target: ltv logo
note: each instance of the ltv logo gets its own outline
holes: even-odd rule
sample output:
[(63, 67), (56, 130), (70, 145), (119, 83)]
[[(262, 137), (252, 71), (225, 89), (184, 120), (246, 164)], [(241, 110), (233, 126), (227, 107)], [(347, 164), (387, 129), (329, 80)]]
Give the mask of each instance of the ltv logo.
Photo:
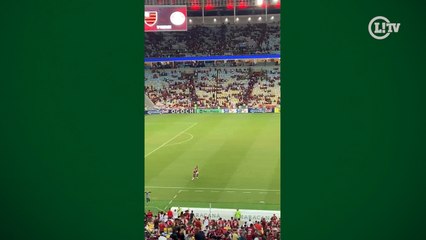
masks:
[(369, 32), (372, 37), (378, 40), (382, 40), (386, 38), (392, 33), (398, 33), (401, 24), (399, 23), (391, 23), (386, 17), (380, 16), (376, 16), (369, 22), (368, 29)]

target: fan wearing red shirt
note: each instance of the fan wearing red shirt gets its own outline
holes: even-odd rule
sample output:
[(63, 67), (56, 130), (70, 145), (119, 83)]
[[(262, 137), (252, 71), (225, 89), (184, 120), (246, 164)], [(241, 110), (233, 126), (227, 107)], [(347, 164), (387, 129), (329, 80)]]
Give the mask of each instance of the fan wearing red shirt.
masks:
[(257, 221), (256, 221), (254, 226), (257, 231), (261, 234), (263, 234), (263, 232), (262, 225)]
[(201, 229), (202, 225), (200, 219), (196, 219), (195, 223), (195, 227)]
[(168, 219), (173, 219), (173, 212), (170, 208), (169, 211), (167, 213)]
[(249, 224), (251, 225), (247, 228), (247, 240), (253, 240), (254, 238), (254, 234), (255, 228), (254, 230), (253, 224)]
[(168, 227), (173, 227), (174, 225), (174, 223), (172, 219), (168, 219), (167, 223)]
[(217, 238), (221, 238), (223, 234), (223, 232), (221, 228), (217, 228), (215, 232), (216, 239)]
[(147, 214), (146, 214), (148, 219), (152, 219), (153, 215), (153, 214), (149, 209)]
[(194, 230), (192, 225), (187, 225), (186, 230), (187, 233), (192, 233), (193, 231)]
[(163, 233), (165, 228), (166, 228), (166, 226), (164, 222), (160, 222), (159, 225), (160, 234), (161, 233)]
[(225, 225), (224, 224), (222, 218), (219, 218), (219, 220), (217, 222), (218, 227), (221, 228)]
[(233, 229), (237, 229), (239, 225), (238, 222), (238, 220), (234, 219), (232, 222), (232, 227)]

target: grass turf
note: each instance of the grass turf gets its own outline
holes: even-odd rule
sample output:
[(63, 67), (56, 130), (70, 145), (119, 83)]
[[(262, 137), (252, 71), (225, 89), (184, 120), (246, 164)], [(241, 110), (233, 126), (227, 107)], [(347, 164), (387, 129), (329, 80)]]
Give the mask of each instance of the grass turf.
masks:
[[(168, 114), (166, 115), (145, 115), (145, 191), (151, 191), (151, 203), (145, 203), (145, 210), (163, 210), (172, 206), (197, 207), (209, 207), (210, 202), (213, 208), (232, 208), (266, 210), (280, 210), (280, 114)], [(192, 172), (196, 164), (199, 166), (200, 178), (192, 181)]]

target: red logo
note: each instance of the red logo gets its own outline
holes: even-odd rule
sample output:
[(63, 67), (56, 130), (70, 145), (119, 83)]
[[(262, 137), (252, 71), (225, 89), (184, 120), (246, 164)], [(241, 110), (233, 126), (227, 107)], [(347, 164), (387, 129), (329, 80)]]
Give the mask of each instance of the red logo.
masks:
[(158, 15), (157, 11), (145, 11), (145, 24), (149, 26), (150, 27), (151, 27), (156, 24), (158, 16)]

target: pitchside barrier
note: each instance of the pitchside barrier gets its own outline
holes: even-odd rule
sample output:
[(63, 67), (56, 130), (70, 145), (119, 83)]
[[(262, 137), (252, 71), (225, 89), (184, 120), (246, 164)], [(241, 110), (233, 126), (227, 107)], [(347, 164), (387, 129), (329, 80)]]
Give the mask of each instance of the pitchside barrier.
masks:
[[(189, 210), (189, 212), (193, 211), (195, 217), (203, 219), (207, 216), (211, 219), (216, 220), (220, 218), (228, 220), (232, 217), (235, 217), (236, 209), (231, 209), (209, 208), (198, 208), (180, 207), (181, 211)], [(240, 221), (247, 222), (250, 220), (253, 221), (259, 221), (263, 218), (270, 220), (274, 213), (280, 219), (280, 211), (255, 210), (240, 209), (241, 217)], [(178, 207), (171, 207), (172, 211), (178, 211)]]
[(162, 114), (192, 114), (197, 113), (195, 114), (212, 113), (226, 113), (235, 114), (256, 113), (280, 113), (280, 108), (276, 107), (274, 108), (255, 108), (233, 109), (203, 109), (199, 108), (195, 109), (161, 109), (145, 110), (145, 114), (149, 115)]

